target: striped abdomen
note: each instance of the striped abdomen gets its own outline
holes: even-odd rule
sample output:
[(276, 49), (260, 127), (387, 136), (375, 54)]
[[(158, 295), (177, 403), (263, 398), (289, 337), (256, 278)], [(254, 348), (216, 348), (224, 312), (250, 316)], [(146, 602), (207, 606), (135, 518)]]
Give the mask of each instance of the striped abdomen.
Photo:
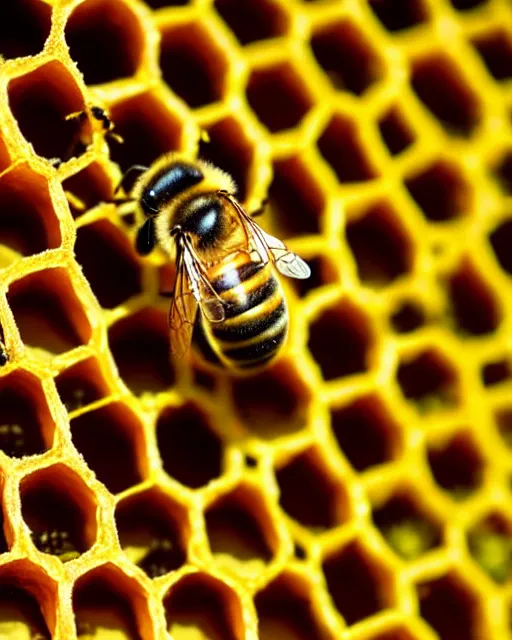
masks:
[(225, 304), (225, 319), (221, 322), (211, 324), (203, 320), (203, 330), (211, 348), (224, 366), (232, 368), (248, 368), (261, 366), (273, 358), (286, 338), (288, 325), (288, 313), (282, 290), (270, 263), (254, 262), (247, 253), (239, 253), (212, 269), (209, 274), (210, 281), (216, 292)]

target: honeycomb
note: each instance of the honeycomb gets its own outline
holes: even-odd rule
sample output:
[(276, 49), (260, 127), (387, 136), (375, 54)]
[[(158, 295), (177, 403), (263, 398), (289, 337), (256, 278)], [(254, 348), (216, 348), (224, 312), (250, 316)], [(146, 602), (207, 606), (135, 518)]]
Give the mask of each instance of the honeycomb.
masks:
[[(94, 0), (5, 0), (0, 7), (0, 329), (9, 361), (0, 370), (0, 639), (190, 640), (483, 640), (512, 638), (512, 4), (507, 0)], [(122, 175), (132, 164), (148, 164), (170, 149), (209, 159), (235, 176), (239, 198), (250, 212), (270, 200), (260, 224), (307, 260), (313, 272), (309, 281), (283, 282), (291, 313), (291, 332), (283, 357), (267, 370), (241, 378), (192, 362), (173, 362), (168, 359), (167, 301), (159, 291), (172, 288), (173, 268), (162, 254), (140, 259), (134, 251), (135, 226), (110, 201)], [(124, 144), (105, 136), (95, 120), (66, 117), (95, 105), (107, 109)]]

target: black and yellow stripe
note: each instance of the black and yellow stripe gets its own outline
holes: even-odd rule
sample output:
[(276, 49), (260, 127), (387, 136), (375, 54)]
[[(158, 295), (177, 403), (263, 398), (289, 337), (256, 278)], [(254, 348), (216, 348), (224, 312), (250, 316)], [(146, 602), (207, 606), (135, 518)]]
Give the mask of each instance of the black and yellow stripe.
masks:
[(219, 361), (229, 368), (249, 368), (261, 366), (273, 358), (286, 338), (288, 325), (288, 314), (285, 300), (279, 282), (275, 276), (272, 265), (253, 261), (248, 254), (241, 252), (232, 259), (216, 267), (209, 275), (211, 284), (225, 305), (225, 318), (221, 323), (210, 324), (203, 321), (203, 330), (210, 347), (215, 353)]

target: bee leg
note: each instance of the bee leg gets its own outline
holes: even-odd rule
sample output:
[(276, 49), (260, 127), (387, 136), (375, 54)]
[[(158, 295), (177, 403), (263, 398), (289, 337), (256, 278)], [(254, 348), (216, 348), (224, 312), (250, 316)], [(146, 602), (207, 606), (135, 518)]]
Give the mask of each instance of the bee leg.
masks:
[[(114, 197), (122, 190), (126, 191), (126, 187), (128, 183), (128, 178), (135, 173), (143, 173), (147, 171), (148, 167), (140, 164), (136, 164), (129, 167), (123, 175), (119, 183), (114, 191)], [(114, 200), (114, 202), (118, 202), (120, 200)]]
[(146, 256), (153, 250), (156, 244), (155, 227), (153, 218), (148, 218), (139, 229), (137, 233), (135, 246), (138, 253), (142, 256)]
[(249, 214), (252, 218), (257, 217), (263, 214), (264, 213), (268, 203), (268, 198), (264, 198), (266, 199), (262, 200), (261, 205), (259, 208)]

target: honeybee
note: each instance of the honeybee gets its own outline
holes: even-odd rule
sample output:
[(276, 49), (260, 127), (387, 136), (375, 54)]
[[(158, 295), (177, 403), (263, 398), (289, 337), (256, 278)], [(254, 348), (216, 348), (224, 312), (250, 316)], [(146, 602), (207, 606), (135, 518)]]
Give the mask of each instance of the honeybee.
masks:
[(289, 319), (286, 301), (276, 272), (292, 278), (304, 279), (310, 276), (309, 266), (278, 239), (266, 233), (243, 208), (234, 195), (236, 189), (232, 178), (220, 169), (200, 160), (192, 161), (178, 154), (172, 153), (164, 156), (148, 168), (136, 167), (141, 173), (130, 191), (130, 197), (121, 201), (133, 201), (137, 216), (143, 221), (136, 236), (136, 248), (141, 255), (148, 255), (157, 245), (170, 257), (175, 258), (176, 276), (169, 313), (171, 352), (180, 358), (187, 353), (193, 340), (203, 356), (219, 365), (234, 370), (248, 369), (265, 365), (277, 355), (287, 336)]

